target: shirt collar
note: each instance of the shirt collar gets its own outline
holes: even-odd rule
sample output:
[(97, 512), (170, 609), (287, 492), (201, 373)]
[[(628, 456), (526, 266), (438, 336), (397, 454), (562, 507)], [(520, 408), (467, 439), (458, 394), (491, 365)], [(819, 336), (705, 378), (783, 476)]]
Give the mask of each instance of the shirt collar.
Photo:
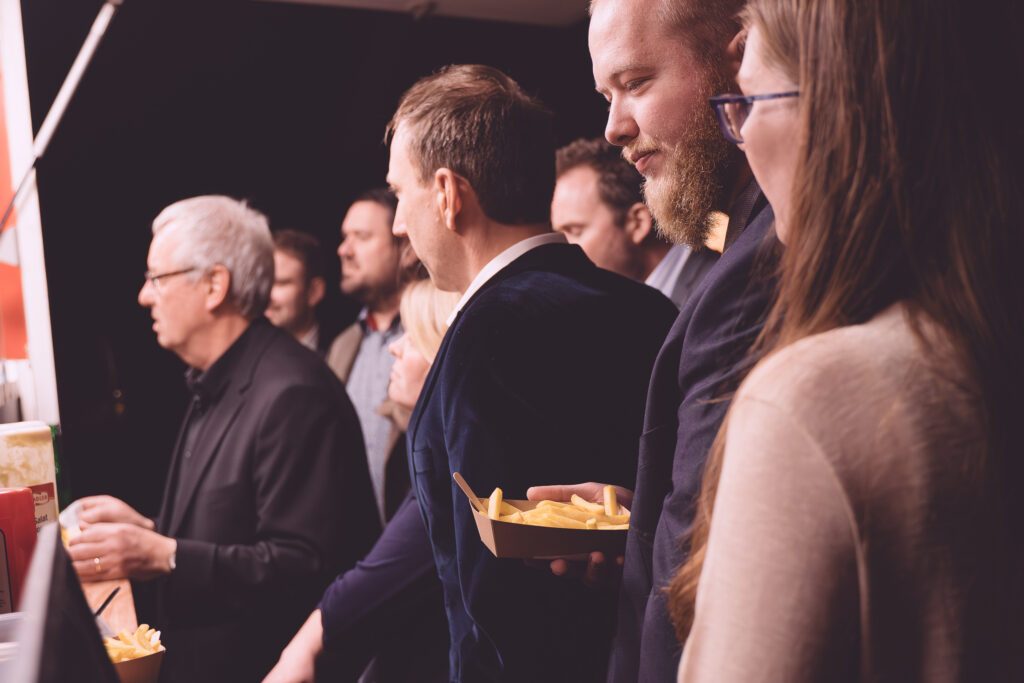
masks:
[(235, 374), (244, 351), (247, 346), (252, 335), (252, 330), (260, 324), (262, 319), (258, 319), (249, 325), (239, 338), (205, 371), (190, 367), (185, 374), (186, 384), (194, 399), (198, 401), (201, 410), (215, 403), (223, 394)]
[(316, 350), (319, 342), (319, 324), (314, 323), (313, 327), (308, 330), (299, 341), (309, 349)]
[(512, 245), (500, 253), (485, 265), (471, 282), (447, 320), (448, 327), (453, 324), (457, 316), (477, 291), (499, 272), (524, 254), (538, 247), (549, 244), (559, 244), (568, 243), (563, 233), (549, 232), (524, 239)]
[(691, 252), (690, 248), (684, 245), (678, 244), (672, 246), (645, 281), (647, 285), (659, 290), (667, 297), (671, 298), (678, 278)]
[[(364, 334), (371, 332), (378, 332), (374, 319), (370, 315), (368, 307), (363, 307), (359, 313), (358, 320)], [(389, 328), (385, 332), (389, 334), (393, 333), (401, 329), (401, 324), (400, 315), (396, 313)]]

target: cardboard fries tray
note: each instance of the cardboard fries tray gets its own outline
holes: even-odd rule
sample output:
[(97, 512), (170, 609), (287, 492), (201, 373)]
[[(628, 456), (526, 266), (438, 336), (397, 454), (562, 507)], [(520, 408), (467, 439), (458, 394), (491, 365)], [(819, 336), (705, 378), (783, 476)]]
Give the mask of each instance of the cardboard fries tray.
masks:
[(121, 683), (157, 683), (165, 650), (161, 650), (155, 653), (131, 660), (127, 660), (113, 664)]
[[(609, 558), (624, 554), (628, 530), (582, 529), (565, 529), (491, 520), (481, 509), (486, 510), (488, 499), (475, 496), (462, 477), (457, 472), (454, 478), (469, 500), (481, 540), (496, 558), (540, 559), (571, 558), (583, 559), (592, 552), (599, 551), (605, 553)], [(504, 501), (522, 511), (536, 508), (540, 501), (509, 500)]]

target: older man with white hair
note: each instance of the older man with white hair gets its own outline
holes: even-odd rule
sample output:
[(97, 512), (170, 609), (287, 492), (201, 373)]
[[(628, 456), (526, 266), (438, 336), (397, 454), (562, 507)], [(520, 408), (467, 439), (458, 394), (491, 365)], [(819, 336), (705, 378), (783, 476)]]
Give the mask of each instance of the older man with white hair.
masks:
[(220, 195), (185, 199), (166, 208), (155, 220), (145, 281), (138, 302), (151, 310), (158, 344), (179, 356), (189, 367), (185, 377), (192, 397), (172, 459), (160, 515), (150, 521), (121, 501), (104, 495), (82, 499), (83, 534), (71, 542), (70, 554), (82, 580), (128, 579), (155, 580), (157, 596), (153, 623), (162, 630), (167, 650), (161, 681), (259, 680), (315, 604), (328, 581), (366, 553), (380, 529), (357, 416), (339, 381), (315, 354), (263, 318), (274, 276), (273, 245), (266, 218), (241, 202)]

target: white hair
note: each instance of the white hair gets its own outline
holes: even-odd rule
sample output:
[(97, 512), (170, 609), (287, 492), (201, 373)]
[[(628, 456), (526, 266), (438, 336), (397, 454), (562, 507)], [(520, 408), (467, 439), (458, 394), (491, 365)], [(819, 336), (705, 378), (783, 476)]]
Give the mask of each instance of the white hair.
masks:
[(153, 220), (152, 230), (154, 235), (171, 230), (178, 238), (174, 251), (174, 262), (180, 267), (196, 268), (195, 279), (208, 272), (216, 265), (222, 265), (230, 274), (230, 289), (227, 300), (234, 304), (242, 315), (252, 320), (263, 314), (267, 306), (274, 277), (273, 242), (266, 216), (248, 206), (245, 202), (221, 195), (205, 195), (182, 200), (168, 206)]

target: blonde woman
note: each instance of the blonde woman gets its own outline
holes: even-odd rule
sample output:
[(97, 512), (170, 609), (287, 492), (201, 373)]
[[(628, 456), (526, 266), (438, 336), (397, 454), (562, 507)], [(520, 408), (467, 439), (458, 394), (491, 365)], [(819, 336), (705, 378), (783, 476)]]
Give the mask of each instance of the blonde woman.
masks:
[[(326, 591), (320, 604), (281, 655), (280, 660), (264, 683), (297, 683), (314, 680), (314, 671), (325, 680), (355, 681), (373, 658), (373, 665), (362, 680), (377, 683), (448, 680), (447, 631), (440, 590), (429, 542), (424, 532), (407, 536), (422, 540), (422, 545), (406, 544), (399, 547), (380, 541), (356, 567), (338, 577)], [(446, 321), (461, 295), (438, 290), (428, 279), (410, 284), (402, 294), (400, 314), (406, 333), (390, 345), (390, 351), (395, 357), (388, 390), (388, 400), (380, 409), (405, 429), (447, 328)], [(388, 525), (422, 525), (418, 505), (408, 496), (409, 476), (405, 447), (406, 439), (400, 439), (388, 462), (398, 464), (387, 471), (385, 499), (401, 501)]]
[[(458, 301), (460, 294), (452, 292), (442, 292), (427, 279), (408, 286), (401, 299), (400, 314), (406, 333), (390, 345), (389, 352), (397, 358), (392, 369), (388, 391), (388, 405), (381, 410), (387, 411), (403, 430), (407, 428), (410, 415), (447, 328), (446, 320)], [(404, 450), (404, 439), (400, 445)]]

